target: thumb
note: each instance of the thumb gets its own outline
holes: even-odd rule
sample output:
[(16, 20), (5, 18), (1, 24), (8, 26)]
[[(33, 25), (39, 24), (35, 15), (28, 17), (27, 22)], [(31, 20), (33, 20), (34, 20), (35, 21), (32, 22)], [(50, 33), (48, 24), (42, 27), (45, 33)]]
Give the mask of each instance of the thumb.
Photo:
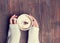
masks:
[(17, 18), (14, 18), (14, 24), (18, 23), (17, 22)]

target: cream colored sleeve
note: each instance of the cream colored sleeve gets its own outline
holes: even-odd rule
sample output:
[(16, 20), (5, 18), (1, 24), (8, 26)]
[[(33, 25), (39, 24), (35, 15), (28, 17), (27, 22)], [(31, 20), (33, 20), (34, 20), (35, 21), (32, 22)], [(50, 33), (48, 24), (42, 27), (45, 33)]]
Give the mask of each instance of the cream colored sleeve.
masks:
[(29, 31), (28, 42), (29, 43), (39, 43), (39, 28), (35, 27), (32, 27)]
[(8, 35), (8, 39), (7, 43), (19, 43), (20, 42), (21, 30), (20, 32), (19, 28), (17, 24), (10, 24), (9, 27)]

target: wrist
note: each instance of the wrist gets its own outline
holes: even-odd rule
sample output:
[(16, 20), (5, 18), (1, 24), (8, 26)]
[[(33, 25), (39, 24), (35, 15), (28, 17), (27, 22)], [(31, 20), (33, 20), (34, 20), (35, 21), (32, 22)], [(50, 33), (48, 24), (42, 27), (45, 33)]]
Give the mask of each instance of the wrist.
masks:
[(9, 24), (9, 26), (11, 29), (15, 29), (19, 28), (17, 24)]

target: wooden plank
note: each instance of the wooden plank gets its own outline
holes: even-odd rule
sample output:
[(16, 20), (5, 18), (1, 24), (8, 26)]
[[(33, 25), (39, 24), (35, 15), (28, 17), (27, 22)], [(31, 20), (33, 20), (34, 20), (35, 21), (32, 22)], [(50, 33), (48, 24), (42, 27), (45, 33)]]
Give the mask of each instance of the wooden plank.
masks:
[(7, 35), (7, 31), (8, 27), (7, 28), (8, 24), (7, 26), (8, 23), (8, 19), (7, 21), (8, 17), (8, 14), (7, 16), (8, 11), (7, 6), (8, 5), (8, 1), (6, 0), (0, 0), (0, 43), (6, 43)]
[[(13, 14), (17, 14), (22, 12), (31, 14), (32, 16), (34, 16), (37, 20), (39, 24), (40, 27), (40, 31), (39, 31), (39, 39), (40, 39), (40, 43), (60, 43), (60, 5), (59, 4), (60, 4), (60, 0), (0, 0), (0, 43), (5, 43), (7, 36), (8, 25), (9, 25), (8, 22), (9, 21), (9, 17), (12, 16)], [(27, 35), (28, 33), (27, 32), (22, 32), (22, 39), (21, 39), (21, 43), (27, 43), (27, 38), (28, 36)], [(23, 35), (23, 34), (25, 34)], [(25, 35), (25, 36), (24, 36)]]

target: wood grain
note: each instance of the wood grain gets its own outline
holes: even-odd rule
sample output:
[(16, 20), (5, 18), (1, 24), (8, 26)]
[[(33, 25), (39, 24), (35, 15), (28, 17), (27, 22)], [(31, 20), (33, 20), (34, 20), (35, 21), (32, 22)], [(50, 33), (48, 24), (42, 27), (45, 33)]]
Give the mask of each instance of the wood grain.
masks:
[[(17, 14), (23, 12), (29, 13), (30, 14), (36, 18), (39, 24), (40, 28), (39, 35), (40, 43), (60, 43), (60, 0), (0, 0), (0, 43), (6, 43), (7, 35), (8, 30), (8, 26), (9, 24), (8, 23), (10, 16), (14, 15), (12, 14)], [(22, 32), (25, 36), (22, 35), (21, 43), (27, 43), (27, 39), (28, 35), (27, 37), (27, 32)]]

